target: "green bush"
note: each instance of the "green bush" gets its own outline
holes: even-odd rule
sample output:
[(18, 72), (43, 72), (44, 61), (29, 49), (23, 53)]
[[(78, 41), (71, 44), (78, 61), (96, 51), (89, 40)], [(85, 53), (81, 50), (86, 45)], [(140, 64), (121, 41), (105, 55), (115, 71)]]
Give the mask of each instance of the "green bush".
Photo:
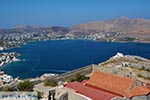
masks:
[(82, 82), (84, 80), (88, 80), (90, 78), (85, 76), (85, 75), (78, 74), (74, 77), (76, 78), (72, 78), (68, 81), (71, 82), (75, 81)]
[(56, 82), (53, 80), (48, 79), (44, 81), (44, 86), (49, 86), (54, 87), (58, 85), (57, 82)]
[(140, 74), (136, 75), (140, 78), (147, 79), (145, 80), (150, 80), (150, 77), (146, 77)]
[(136, 75), (141, 78), (144, 77), (140, 74)]
[(26, 81), (20, 82), (17, 86), (17, 87), (19, 90), (20, 91), (33, 91), (33, 84), (28, 80)]

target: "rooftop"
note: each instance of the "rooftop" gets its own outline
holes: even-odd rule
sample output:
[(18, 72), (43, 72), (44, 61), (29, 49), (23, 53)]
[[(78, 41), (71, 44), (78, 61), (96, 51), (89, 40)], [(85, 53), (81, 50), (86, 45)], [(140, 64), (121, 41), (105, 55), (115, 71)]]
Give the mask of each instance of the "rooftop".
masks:
[(138, 80), (130, 78), (117, 75), (108, 73), (106, 73), (99, 71), (95, 71), (97, 72), (94, 72), (89, 80), (89, 81), (86, 82), (86, 85), (89, 86), (97, 88), (101, 90), (103, 90), (113, 93), (118, 94), (118, 95), (130, 98), (134, 96), (141, 95), (148, 95), (146, 94), (150, 93), (150, 89), (146, 88), (148, 87), (143, 86), (142, 82), (141, 82)]
[(113, 98), (114, 97), (119, 96), (105, 91), (96, 89), (91, 87), (86, 86), (81, 83), (77, 82), (72, 82), (68, 84), (67, 83), (66, 87), (70, 88), (76, 91), (76, 93), (78, 93), (86, 96), (92, 99), (93, 100), (109, 100)]

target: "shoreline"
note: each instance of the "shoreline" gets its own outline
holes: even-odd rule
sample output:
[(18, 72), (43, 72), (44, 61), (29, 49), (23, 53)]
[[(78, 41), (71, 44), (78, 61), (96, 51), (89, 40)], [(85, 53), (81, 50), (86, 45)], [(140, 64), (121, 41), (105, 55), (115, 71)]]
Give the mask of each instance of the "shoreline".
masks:
[[(98, 43), (102, 41), (94, 41), (94, 40), (90, 40), (90, 39), (60, 39), (59, 40), (57, 39), (55, 40), (54, 38), (53, 40), (47, 40), (47, 41), (65, 41), (65, 40), (76, 41), (76, 40), (79, 40), (79, 41), (91, 41), (91, 42), (97, 42)], [(106, 42), (106, 41), (103, 41), (102, 43), (122, 43), (122, 42)], [(37, 43), (38, 44), (38, 42), (45, 42), (45, 41), (33, 41), (28, 43)], [(140, 43), (140, 42), (123, 42), (123, 43), (133, 43), (134, 44), (134, 43)], [(35, 77), (38, 77), (38, 76), (33, 77), (31, 76), (31, 77), (29, 77), (29, 78), (35, 78)], [(26, 78), (21, 78), (21, 79), (26, 79)], [(17, 76), (15, 76), (16, 78)], [(13, 75), (11, 74), (11, 75)], [(143, 43), (142, 44), (143, 44)], [(144, 43), (145, 44), (145, 43)], [(27, 44), (28, 45), (28, 44)], [(9, 64), (9, 63), (8, 63)], [(40, 76), (40, 75), (39, 75)], [(28, 77), (27, 77), (28, 78)]]
[[(51, 77), (46, 77), (46, 78), (54, 80), (57, 82), (62, 81), (62, 82), (72, 78), (78, 74), (78, 73), (82, 74), (86, 74), (87, 75), (91, 73), (98, 68), (97, 67), (97, 66), (109, 60), (109, 59), (105, 61), (98, 64), (91, 64), (84, 66), (80, 68), (75, 69), (71, 71), (66, 72), (61, 74), (45, 73), (44, 72), (43, 76), (45, 74), (49, 74), (50, 76)], [(36, 85), (34, 84), (38, 84), (42, 82), (43, 82), (42, 76), (43, 75), (40, 76), (34, 77), (24, 78), (26, 79), (21, 79), (21, 81), (28, 80), (32, 81), (33, 84)], [(115, 58), (126, 57), (120, 53), (118, 53), (114, 56), (110, 58), (117, 59)], [(4, 86), (0, 87), (0, 90), (4, 88), (2, 87)], [(125, 55), (128, 57), (130, 55)], [(134, 55), (132, 55), (130, 56), (134, 57)], [(148, 58), (143, 58), (146, 59)], [(138, 55), (137, 57), (139, 57)]]
[(20, 48), (25, 45), (28, 45), (30, 43), (40, 42), (49, 41), (55, 41), (68, 40), (80, 40), (87, 41), (85, 40), (96, 42), (101, 42), (114, 43), (139, 43), (146, 44), (150, 44), (150, 41), (103, 41), (88, 39), (84, 39), (80, 38), (82, 39), (78, 38), (80, 39), (56, 39), (46, 40), (36, 41), (32, 41), (22, 44), (21, 44), (16, 47), (6, 48), (0, 47), (4, 49), (0, 50), (0, 52), (12, 49), (16, 48)]

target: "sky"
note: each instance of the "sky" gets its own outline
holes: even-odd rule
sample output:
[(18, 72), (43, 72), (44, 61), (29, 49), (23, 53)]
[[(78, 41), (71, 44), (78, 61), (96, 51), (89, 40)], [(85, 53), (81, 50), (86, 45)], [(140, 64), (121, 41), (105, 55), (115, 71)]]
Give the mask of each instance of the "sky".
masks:
[(150, 0), (0, 0), (0, 27), (4, 28), (8, 28), (23, 24), (28, 25), (52, 26), (72, 26), (76, 24), (87, 22), (105, 20), (113, 18), (117, 18), (123, 16), (125, 16), (131, 18), (141, 18), (150, 19)]

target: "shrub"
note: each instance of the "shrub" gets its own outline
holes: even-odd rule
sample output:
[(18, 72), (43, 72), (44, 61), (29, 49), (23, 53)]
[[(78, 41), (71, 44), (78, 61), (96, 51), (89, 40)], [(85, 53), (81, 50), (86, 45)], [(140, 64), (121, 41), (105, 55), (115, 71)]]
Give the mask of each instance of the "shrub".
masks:
[(54, 87), (58, 85), (57, 82), (56, 82), (53, 80), (48, 79), (44, 81), (44, 86), (49, 86)]
[(84, 80), (88, 80), (90, 78), (85, 76), (85, 75), (78, 74), (74, 77), (76, 78), (72, 78), (68, 81), (71, 82), (76, 81), (80, 82)]
[(140, 74), (136, 75), (141, 78), (144, 77)]
[(20, 91), (33, 91), (33, 84), (28, 80), (26, 81), (20, 82), (17, 86), (17, 87), (19, 90)]
[(145, 80), (150, 80), (150, 77), (147, 77), (140, 74), (136, 75), (140, 78), (147, 79)]

